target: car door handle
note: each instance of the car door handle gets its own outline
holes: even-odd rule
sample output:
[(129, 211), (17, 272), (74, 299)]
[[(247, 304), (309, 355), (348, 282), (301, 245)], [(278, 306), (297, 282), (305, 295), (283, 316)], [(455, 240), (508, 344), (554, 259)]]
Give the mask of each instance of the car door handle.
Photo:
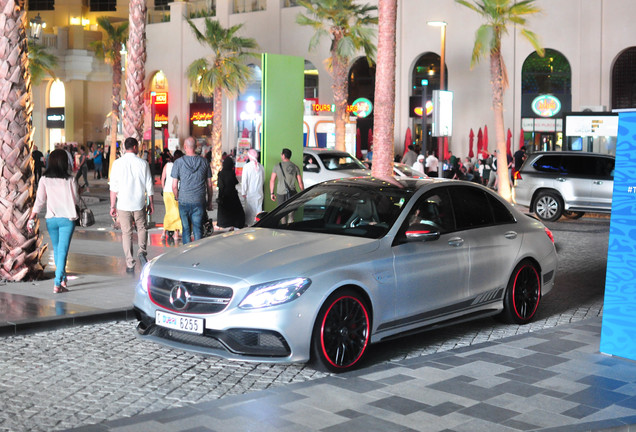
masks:
[(509, 231), (504, 234), (504, 238), (512, 240), (517, 238), (518, 234), (518, 233), (513, 231)]
[(593, 183), (597, 185), (602, 185), (603, 183), (603, 181), (594, 181)]
[(561, 177), (557, 177), (555, 180), (559, 182), (565, 182), (566, 180), (566, 179)]
[(464, 241), (465, 240), (459, 237), (455, 237), (450, 239), (449, 238), (448, 244), (451, 246), (455, 247), (459, 247), (463, 245)]

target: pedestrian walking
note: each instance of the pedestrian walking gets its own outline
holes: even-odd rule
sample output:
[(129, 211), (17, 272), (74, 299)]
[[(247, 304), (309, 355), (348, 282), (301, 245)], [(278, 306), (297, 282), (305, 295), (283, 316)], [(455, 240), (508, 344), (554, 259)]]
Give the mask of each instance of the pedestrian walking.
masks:
[(203, 223), (207, 216), (206, 210), (212, 210), (213, 189), (212, 182), (212, 174), (210, 166), (205, 158), (196, 154), (196, 144), (193, 137), (187, 137), (184, 142), (185, 155), (174, 162), (171, 174), (173, 178), (172, 190), (177, 201), (182, 225), (182, 244), (190, 243), (192, 235), (195, 241), (203, 238)]
[(84, 180), (84, 184), (82, 187), (84, 191), (89, 191), (88, 174), (88, 165), (87, 160), (86, 149), (84, 146), (80, 146), (79, 152), (75, 155), (77, 171), (75, 178), (78, 183), (81, 176)]
[(48, 166), (39, 182), (36, 194), (36, 199), (26, 227), (33, 232), (35, 216), (46, 207), (46, 224), (53, 249), (55, 265), (56, 266), (53, 293), (59, 293), (68, 292), (67, 283), (66, 264), (71, 241), (78, 217), (79, 193), (76, 179), (69, 174), (68, 157), (66, 151), (58, 149), (50, 153)]
[(218, 211), (217, 226), (221, 228), (243, 228), (245, 225), (245, 214), (239, 198), (236, 186), (238, 182), (234, 169), (235, 166), (233, 158), (229, 157), (223, 161), (222, 168), (218, 176)]
[(290, 160), (292, 153), (290, 149), (284, 148), (281, 154), (281, 162), (274, 167), (270, 179), (271, 200), (280, 204), (290, 198), (297, 193), (296, 186), (296, 182), (301, 191), (304, 190), (304, 186), (300, 168)]
[(165, 209), (165, 213), (163, 223), (163, 229), (162, 240), (172, 237), (174, 240), (178, 240), (179, 234), (182, 230), (182, 225), (179, 213), (179, 207), (172, 190), (173, 178), (171, 174), (174, 162), (183, 156), (183, 152), (177, 149), (171, 159), (173, 160), (167, 160), (162, 171), (161, 181), (163, 190), (163, 198)]
[(103, 158), (103, 151), (101, 147), (102, 146), (97, 146), (93, 153), (93, 161), (95, 169), (94, 172), (94, 178), (100, 179), (102, 178), (102, 174), (103, 166), (102, 168)]
[(110, 215), (118, 221), (122, 230), (122, 242), (126, 263), (126, 271), (134, 274), (136, 261), (133, 256), (133, 224), (136, 228), (138, 239), (138, 258), (142, 266), (147, 262), (147, 237), (146, 214), (152, 214), (154, 210), (153, 189), (153, 181), (148, 162), (138, 157), (139, 144), (135, 138), (129, 137), (124, 141), (125, 152), (122, 157), (114, 161), (110, 175)]
[(415, 151), (415, 147), (411, 144), (407, 146), (408, 150), (404, 155), (401, 160), (401, 163), (411, 166), (417, 161), (417, 154)]
[(244, 198), (245, 204), (245, 221), (247, 225), (252, 225), (255, 221), (256, 215), (263, 211), (263, 192), (264, 178), (265, 174), (263, 165), (258, 162), (258, 152), (254, 149), (250, 149), (247, 153), (249, 161), (243, 168), (241, 186), (241, 192)]
[(425, 169), (426, 169), (425, 173), (430, 177), (438, 177), (439, 160), (437, 158), (432, 152), (428, 152), (428, 156), (426, 157), (425, 164)]

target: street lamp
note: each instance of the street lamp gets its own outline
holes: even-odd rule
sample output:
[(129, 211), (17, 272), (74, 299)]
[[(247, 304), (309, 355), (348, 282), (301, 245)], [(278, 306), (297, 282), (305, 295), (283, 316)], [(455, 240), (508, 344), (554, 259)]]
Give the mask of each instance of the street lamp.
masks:
[(30, 35), (32, 39), (37, 40), (38, 40), (41, 34), (42, 30), (42, 29), (46, 27), (46, 23), (43, 21), (39, 13), (38, 13), (36, 17), (32, 18), (29, 23), (30, 29)]
[[(441, 32), (441, 42), (440, 65), (440, 90), (446, 90), (445, 85), (445, 55), (446, 29), (447, 23), (444, 21), (428, 21), (427, 24), (434, 27), (439, 27)], [(438, 176), (443, 178), (443, 139), (440, 137), (438, 137), (438, 156), (440, 160), (438, 167)]]

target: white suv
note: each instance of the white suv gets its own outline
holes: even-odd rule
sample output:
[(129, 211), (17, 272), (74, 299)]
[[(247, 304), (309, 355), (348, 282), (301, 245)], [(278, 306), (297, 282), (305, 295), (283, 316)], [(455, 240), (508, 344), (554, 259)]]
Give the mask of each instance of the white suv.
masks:
[(592, 153), (563, 152), (541, 152), (530, 154), (518, 173), (515, 173), (515, 200), (517, 204), (528, 207), (543, 221), (556, 221), (563, 215), (574, 218), (580, 217), (586, 212), (611, 213), (615, 156)]

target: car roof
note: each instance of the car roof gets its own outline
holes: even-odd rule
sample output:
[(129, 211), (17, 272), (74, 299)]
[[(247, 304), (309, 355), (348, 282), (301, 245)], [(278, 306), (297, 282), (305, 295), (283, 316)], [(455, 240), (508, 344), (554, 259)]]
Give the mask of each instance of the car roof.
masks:
[(475, 183), (449, 179), (439, 178), (424, 178), (420, 179), (408, 178), (400, 178), (390, 177), (386, 179), (370, 176), (359, 176), (327, 181), (319, 184), (334, 184), (353, 185), (372, 188), (386, 188), (388, 187), (416, 189), (437, 183), (457, 184), (459, 183), (478, 186), (480, 186)]
[(303, 147), (303, 152), (315, 153), (336, 154), (349, 155), (350, 157), (350, 153), (347, 152), (334, 149), (325, 148), (313, 147)]
[(604, 154), (592, 152), (568, 151), (542, 151), (540, 152), (533, 152), (528, 156), (536, 157), (544, 155), (558, 155), (571, 156), (575, 155), (582, 156), (594, 156), (598, 157), (599, 156), (606, 157), (615, 158), (615, 156), (610, 154)]

